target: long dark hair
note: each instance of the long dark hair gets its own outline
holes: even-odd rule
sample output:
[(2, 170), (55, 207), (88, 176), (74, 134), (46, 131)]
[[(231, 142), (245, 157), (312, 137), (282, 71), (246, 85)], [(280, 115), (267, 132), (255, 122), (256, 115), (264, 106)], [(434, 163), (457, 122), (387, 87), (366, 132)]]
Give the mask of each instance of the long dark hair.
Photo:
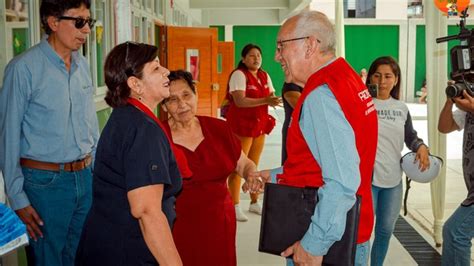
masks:
[(106, 103), (113, 108), (126, 105), (127, 99), (130, 96), (131, 90), (126, 82), (130, 76), (134, 76), (140, 79), (143, 77), (143, 69), (146, 64), (156, 59), (158, 50), (156, 46), (149, 45), (143, 43), (125, 42), (114, 47), (107, 56), (104, 67), (105, 81), (108, 89), (105, 98)]
[(42, 26), (46, 34), (50, 35), (52, 31), (47, 22), (48, 17), (52, 16), (57, 18), (63, 15), (67, 10), (81, 7), (83, 4), (89, 10), (91, 5), (91, 0), (42, 0), (40, 8), (40, 15)]
[[(262, 50), (261, 49), (258, 45), (250, 43), (249, 43), (242, 49), (241, 53), (241, 57), (244, 58), (245, 58), (250, 51), (255, 48), (256, 49), (262, 54)], [(237, 68), (239, 68), (248, 69), (246, 65), (244, 64), (242, 59), (241, 59), (238, 64)]]
[(398, 64), (394, 58), (390, 56), (385, 56), (377, 58), (373, 61), (370, 67), (368, 72), (366, 81), (366, 85), (369, 85), (371, 76), (376, 72), (377, 68), (381, 65), (389, 65), (391, 69), (394, 74), (398, 79), (398, 81), (395, 85), (393, 89), (391, 90), (390, 94), (392, 98), (399, 100), (400, 95), (401, 73), (400, 68)]

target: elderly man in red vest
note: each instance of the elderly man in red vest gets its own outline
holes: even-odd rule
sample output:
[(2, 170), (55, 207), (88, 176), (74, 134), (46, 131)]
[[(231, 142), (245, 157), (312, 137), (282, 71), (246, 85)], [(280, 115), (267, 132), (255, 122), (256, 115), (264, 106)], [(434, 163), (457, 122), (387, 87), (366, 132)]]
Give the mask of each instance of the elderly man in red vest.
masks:
[(375, 158), (377, 141), (377, 118), (373, 103), (368, 91), (358, 75), (343, 58), (335, 58), (335, 34), (333, 26), (324, 14), (314, 11), (305, 11), (287, 20), (282, 26), (278, 35), (275, 58), (281, 65), (285, 74), (285, 81), (295, 83), (304, 88), (292, 115), (287, 138), (287, 147), (288, 157), (282, 168), (274, 169), (270, 178), (268, 171), (262, 171), (262, 176), (280, 184), (301, 187), (319, 187), (318, 194), (319, 199), (309, 228), (304, 237), (285, 250), (281, 255), (287, 257), (293, 254), (293, 260), (288, 260), (288, 264), (307, 265), (320, 265), (323, 257), (334, 242), (340, 240), (344, 232), (347, 212), (355, 203), (357, 193), (361, 198), (361, 208), (355, 265), (366, 265), (368, 261), (369, 241), (373, 225), (373, 212), (371, 192), (371, 177)]

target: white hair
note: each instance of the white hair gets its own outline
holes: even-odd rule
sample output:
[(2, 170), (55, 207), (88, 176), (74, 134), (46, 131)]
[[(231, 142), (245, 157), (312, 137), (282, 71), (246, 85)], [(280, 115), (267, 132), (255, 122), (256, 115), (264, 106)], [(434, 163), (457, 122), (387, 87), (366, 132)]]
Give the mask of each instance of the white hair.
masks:
[(326, 53), (330, 52), (331, 53), (335, 53), (336, 40), (334, 26), (329, 20), (326, 15), (320, 12), (316, 11), (304, 11), (295, 16), (296, 21), (296, 25), (294, 31), (297, 36), (313, 36), (319, 40), (321, 47), (321, 52)]

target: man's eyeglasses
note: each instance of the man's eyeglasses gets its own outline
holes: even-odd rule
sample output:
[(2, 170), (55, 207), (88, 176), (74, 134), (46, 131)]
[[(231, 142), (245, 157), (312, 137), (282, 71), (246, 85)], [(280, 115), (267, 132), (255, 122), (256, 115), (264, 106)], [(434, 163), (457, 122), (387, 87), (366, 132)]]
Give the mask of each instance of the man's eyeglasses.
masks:
[(96, 22), (96, 20), (92, 18), (73, 17), (67, 16), (61, 16), (57, 19), (62, 20), (74, 20), (75, 22), (75, 27), (78, 29), (82, 29), (87, 23), (89, 26), (89, 28), (92, 28)]
[[(300, 40), (306, 39), (310, 38), (310, 36), (306, 36), (304, 37), (293, 38), (291, 39), (281, 40), (277, 41), (277, 50), (280, 54), (282, 52), (283, 48), (283, 44), (289, 42)], [(320, 43), (320, 40), (316, 39), (317, 42)]]

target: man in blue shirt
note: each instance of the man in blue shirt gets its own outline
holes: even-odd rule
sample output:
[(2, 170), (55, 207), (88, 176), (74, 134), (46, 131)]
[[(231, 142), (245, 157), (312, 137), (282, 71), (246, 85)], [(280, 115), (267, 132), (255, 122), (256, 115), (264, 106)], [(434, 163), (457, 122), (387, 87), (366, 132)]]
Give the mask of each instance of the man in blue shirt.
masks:
[[(322, 171), (318, 173), (308, 166), (310, 161), (302, 161), (300, 168), (307, 170), (317, 179), (322, 175), (323, 184), (318, 191), (318, 202), (309, 227), (303, 238), (286, 249), (281, 255), (285, 257), (293, 255), (292, 259), (288, 259), (288, 265), (321, 265), (323, 258), (334, 243), (342, 238), (346, 224), (345, 220), (348, 210), (354, 205), (359, 187), (363, 182), (368, 193), (365, 204), (369, 207), (369, 221), (358, 227), (371, 231), (371, 223), (373, 216), (371, 211), (370, 178), (375, 157), (377, 137), (376, 124), (376, 116), (374, 110), (369, 108), (373, 104), (366, 88), (363, 94), (357, 93), (364, 86), (355, 73), (334, 72), (333, 76), (322, 78), (329, 71), (350, 68), (343, 59), (337, 59), (335, 55), (335, 34), (333, 26), (324, 14), (314, 11), (305, 11), (287, 20), (282, 26), (278, 34), (275, 60), (280, 63), (285, 74), (285, 81), (294, 83), (305, 88), (295, 108), (300, 110), (299, 120), (290, 124), (290, 131), (292, 126), (298, 126), (312, 157)], [(266, 181), (290, 184), (301, 176), (297, 171), (289, 172), (295, 168), (294, 164), (285, 163), (285, 169), (279, 168), (273, 170), (270, 177), (268, 170), (260, 172)], [(355, 265), (367, 265), (370, 232), (366, 232), (364, 241), (357, 246)], [(357, 145), (364, 136), (359, 124), (369, 122), (375, 125), (367, 133), (367, 144)], [(291, 156), (300, 156), (295, 151), (302, 151), (300, 142), (288, 137), (287, 144), (293, 140), (294, 145), (300, 145), (292, 151), (288, 150), (288, 162)], [(313, 88), (313, 84), (318, 84), (318, 78), (328, 81)], [(357, 113), (348, 115), (352, 103), (357, 107), (352, 110)], [(341, 87), (340, 84), (347, 84), (353, 87)], [(349, 81), (341, 82), (341, 76)], [(361, 157), (360, 153), (365, 154), (367, 158)], [(364, 120), (356, 121), (359, 117)]]
[(13, 59), (6, 67), (3, 84), (3, 88), (0, 92), (0, 167), (3, 171), (8, 199), (11, 206), (26, 225), (31, 239), (31, 245), (34, 257), (28, 256), (37, 265), (73, 265), (77, 246), (82, 230), (82, 226), (91, 204), (92, 163), (98, 138), (98, 126), (93, 97), (94, 90), (88, 65), (84, 57), (78, 51), (86, 41), (95, 21), (90, 16), (90, 0), (43, 0), (40, 9), (41, 21), (47, 36), (38, 44)]

